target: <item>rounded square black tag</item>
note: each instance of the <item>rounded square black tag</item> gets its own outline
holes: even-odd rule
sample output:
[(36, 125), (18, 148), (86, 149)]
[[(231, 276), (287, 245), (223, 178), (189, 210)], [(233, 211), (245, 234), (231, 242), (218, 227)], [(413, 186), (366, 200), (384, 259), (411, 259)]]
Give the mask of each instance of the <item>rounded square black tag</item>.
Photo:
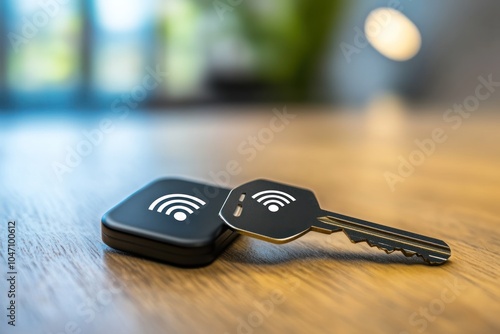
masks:
[(218, 214), (230, 190), (199, 183), (177, 179), (159, 179), (145, 186), (107, 212), (102, 219), (102, 237), (104, 242), (111, 247), (183, 266), (198, 266), (210, 263), (219, 255), (221, 251), (235, 239), (238, 234), (228, 229)]

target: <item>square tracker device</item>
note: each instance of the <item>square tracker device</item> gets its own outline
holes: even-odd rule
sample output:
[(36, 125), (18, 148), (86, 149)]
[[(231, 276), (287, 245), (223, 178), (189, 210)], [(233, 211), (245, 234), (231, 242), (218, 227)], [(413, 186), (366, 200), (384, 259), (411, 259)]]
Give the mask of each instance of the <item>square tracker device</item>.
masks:
[(227, 227), (218, 214), (230, 190), (178, 179), (159, 179), (145, 186), (107, 212), (102, 218), (102, 239), (110, 247), (167, 262), (180, 266), (202, 266), (210, 263), (239, 235)]

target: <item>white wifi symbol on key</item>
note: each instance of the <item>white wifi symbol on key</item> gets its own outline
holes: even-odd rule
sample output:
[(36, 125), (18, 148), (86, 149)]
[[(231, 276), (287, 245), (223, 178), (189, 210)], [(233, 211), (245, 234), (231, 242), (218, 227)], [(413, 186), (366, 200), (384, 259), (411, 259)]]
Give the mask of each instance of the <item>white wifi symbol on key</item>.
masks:
[(280, 208), (286, 205), (291, 203), (291, 201), (296, 201), (296, 199), (291, 195), (287, 193), (281, 191), (275, 190), (264, 190), (253, 195), (252, 198), (256, 200), (260, 203), (267, 207), (269, 211), (273, 212), (277, 212)]
[[(153, 202), (149, 207), (149, 211), (154, 211), (156, 206), (159, 205), (158, 209), (156, 211), (160, 213), (166, 208), (166, 215), (171, 215), (173, 212), (173, 217), (178, 221), (183, 221), (187, 219), (188, 214), (192, 214), (196, 210), (200, 209), (200, 207), (206, 204), (204, 201), (194, 196), (183, 194), (168, 194), (160, 197)], [(158, 204), (163, 203), (160, 205)]]

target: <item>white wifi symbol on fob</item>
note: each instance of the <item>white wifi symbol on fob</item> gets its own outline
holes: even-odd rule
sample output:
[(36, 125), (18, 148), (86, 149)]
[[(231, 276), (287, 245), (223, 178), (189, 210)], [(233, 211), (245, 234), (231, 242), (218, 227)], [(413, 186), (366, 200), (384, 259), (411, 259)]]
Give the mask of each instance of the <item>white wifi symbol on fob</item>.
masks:
[[(194, 196), (183, 194), (168, 194), (160, 197), (153, 202), (149, 207), (149, 211), (154, 211), (156, 206), (159, 205), (156, 211), (160, 213), (166, 208), (166, 215), (171, 215), (173, 212), (173, 217), (178, 221), (185, 221), (188, 215), (194, 213), (193, 209), (196, 210), (200, 209), (200, 207), (206, 204), (204, 201)], [(158, 204), (163, 203), (160, 205)]]
[(257, 200), (257, 202), (261, 203), (268, 208), (268, 210), (272, 212), (276, 212), (282, 207), (296, 200), (294, 197), (287, 193), (281, 191), (273, 190), (267, 190), (256, 193), (251, 197)]

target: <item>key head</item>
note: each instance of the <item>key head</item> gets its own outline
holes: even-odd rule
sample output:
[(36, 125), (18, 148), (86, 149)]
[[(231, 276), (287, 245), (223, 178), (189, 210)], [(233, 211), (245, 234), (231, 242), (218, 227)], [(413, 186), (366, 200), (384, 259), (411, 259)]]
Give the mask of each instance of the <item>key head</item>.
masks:
[(228, 196), (219, 214), (229, 227), (243, 234), (275, 243), (285, 243), (295, 239), (308, 232), (320, 208), (314, 194), (309, 190), (266, 180), (255, 180), (233, 189)]

